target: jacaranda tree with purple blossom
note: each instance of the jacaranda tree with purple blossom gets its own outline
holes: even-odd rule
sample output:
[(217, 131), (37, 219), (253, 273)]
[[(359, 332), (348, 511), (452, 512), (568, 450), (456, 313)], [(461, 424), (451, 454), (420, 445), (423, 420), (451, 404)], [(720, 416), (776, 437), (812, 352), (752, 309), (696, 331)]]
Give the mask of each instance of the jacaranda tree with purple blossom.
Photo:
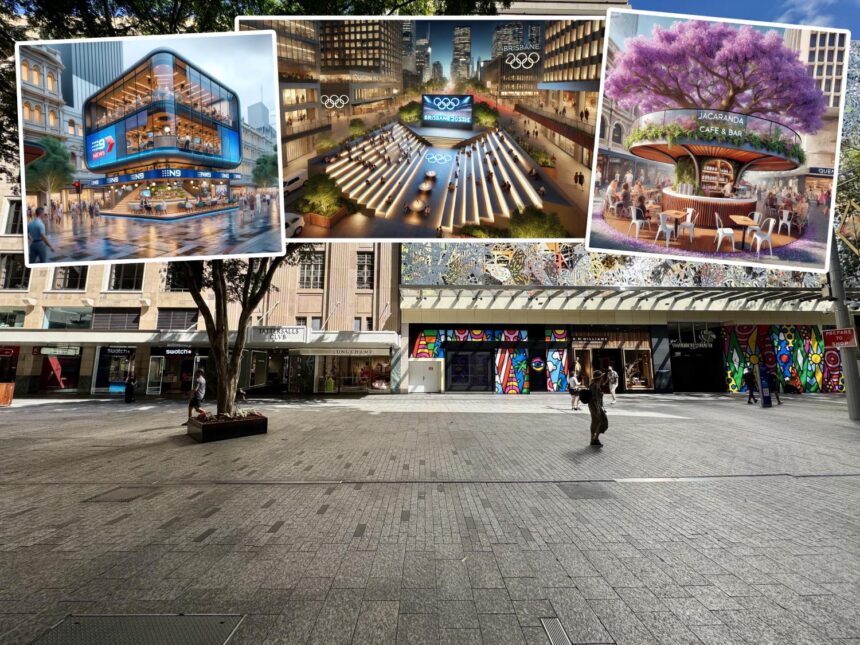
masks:
[(781, 35), (775, 31), (765, 33), (748, 26), (737, 28), (721, 23), (701, 21), (678, 21), (668, 29), (656, 25), (651, 38), (640, 36), (626, 40), (625, 51), (618, 56), (605, 84), (605, 94), (627, 109), (638, 108), (645, 113), (677, 108), (722, 110), (769, 119), (801, 132), (814, 133), (821, 127), (821, 118), (826, 108), (826, 100), (795, 51), (786, 46)]

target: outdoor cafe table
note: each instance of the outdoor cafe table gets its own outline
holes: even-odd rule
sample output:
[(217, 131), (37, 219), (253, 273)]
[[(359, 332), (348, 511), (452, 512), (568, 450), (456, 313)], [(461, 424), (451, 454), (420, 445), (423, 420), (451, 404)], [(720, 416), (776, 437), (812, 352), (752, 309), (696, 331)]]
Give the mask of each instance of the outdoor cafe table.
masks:
[(673, 220), (674, 224), (674, 230), (675, 236), (677, 239), (678, 233), (679, 220), (685, 217), (687, 213), (681, 210), (667, 210), (659, 212), (662, 214), (666, 214), (668, 219)]
[(430, 181), (425, 181), (418, 185), (418, 187), (419, 191), (423, 193), (427, 193), (431, 191), (433, 187), (433, 183)]
[(743, 235), (741, 247), (741, 250), (744, 250), (746, 243), (746, 239), (748, 228), (751, 226), (757, 226), (756, 221), (747, 216), (741, 215), (730, 215), (730, 220), (737, 225), (743, 227)]
[(436, 179), (437, 175), (436, 171), (432, 170), (425, 172), (425, 178), (432, 181)]
[(425, 200), (420, 199), (414, 199), (410, 204), (410, 209), (416, 212), (422, 212), (426, 206)]

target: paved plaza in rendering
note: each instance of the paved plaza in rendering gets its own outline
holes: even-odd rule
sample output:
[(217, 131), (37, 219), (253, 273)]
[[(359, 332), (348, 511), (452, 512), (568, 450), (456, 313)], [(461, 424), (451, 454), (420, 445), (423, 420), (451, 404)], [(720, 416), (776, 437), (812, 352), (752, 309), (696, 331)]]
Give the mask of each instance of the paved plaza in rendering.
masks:
[(588, 412), (571, 412), (567, 396), (384, 395), (356, 398), (246, 402), (270, 417), (268, 435), (197, 445), (183, 433), (185, 401), (19, 400), (0, 416), (0, 643), (29, 643), (69, 614), (244, 614), (230, 643), (549, 643), (541, 619), (557, 618), (572, 643), (751, 643), (856, 643), (860, 637), (860, 519), (860, 426), (848, 420), (843, 396), (786, 396), (784, 406), (763, 410), (736, 396), (630, 395), (608, 410), (611, 425), (602, 449), (588, 447)]
[(235, 255), (280, 252), (281, 242), (278, 232), (281, 228), (281, 218), (277, 201), (273, 200), (255, 212), (238, 208), (211, 214), (206, 214), (168, 221), (159, 221), (121, 216), (75, 216), (65, 213), (61, 220), (45, 218), (48, 238), (56, 250), (48, 253), (48, 263), (163, 258), (185, 258), (218, 255)]

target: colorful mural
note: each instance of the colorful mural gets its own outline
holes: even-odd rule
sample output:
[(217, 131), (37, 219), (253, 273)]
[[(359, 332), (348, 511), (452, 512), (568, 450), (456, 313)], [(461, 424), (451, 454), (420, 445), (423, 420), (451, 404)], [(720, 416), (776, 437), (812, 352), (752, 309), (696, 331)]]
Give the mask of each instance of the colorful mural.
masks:
[(727, 389), (731, 392), (743, 392), (747, 390), (743, 382), (743, 372), (746, 366), (764, 364), (767, 368), (775, 371), (805, 392), (844, 392), (844, 383), (840, 353), (834, 350), (825, 350), (821, 330), (818, 326), (773, 325), (739, 325), (723, 329)]
[(495, 392), (501, 394), (529, 394), (529, 375), (527, 350), (523, 348), (496, 348), (496, 359)]
[(546, 370), (547, 390), (553, 392), (567, 392), (568, 380), (567, 376), (569, 366), (568, 349), (549, 349), (547, 353)]
[(528, 334), (527, 330), (508, 329), (506, 330), (497, 330), (495, 333), (496, 340), (506, 342), (523, 342), (528, 340)]
[(562, 342), (566, 342), (569, 338), (568, 329), (557, 329), (545, 328), (545, 342), (549, 343)]
[(444, 330), (422, 330), (418, 335), (412, 349), (411, 358), (440, 358), (444, 357), (444, 349), (441, 344), (444, 340)]
[(474, 329), (449, 329), (447, 332), (447, 340), (451, 341), (466, 342), (489, 342), (493, 340), (492, 335), (492, 331), (488, 330)]
[(446, 243), (411, 243), (402, 245), (401, 280), (402, 285), (527, 285), (550, 286), (615, 286), (786, 287), (821, 288), (821, 275), (811, 273), (779, 271), (748, 267), (692, 263), (649, 257), (609, 255), (587, 252), (583, 243), (475, 243), (466, 244)]

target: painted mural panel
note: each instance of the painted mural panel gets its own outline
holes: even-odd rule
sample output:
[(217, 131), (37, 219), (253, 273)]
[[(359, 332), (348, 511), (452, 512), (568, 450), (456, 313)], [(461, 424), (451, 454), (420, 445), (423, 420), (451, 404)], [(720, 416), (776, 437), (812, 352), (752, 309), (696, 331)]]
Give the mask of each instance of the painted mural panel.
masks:
[(547, 349), (546, 372), (547, 390), (553, 392), (566, 392), (568, 385), (569, 351), (566, 349)]
[(497, 330), (495, 334), (496, 340), (504, 342), (524, 342), (528, 340), (528, 334), (527, 330), (521, 329), (508, 329), (504, 330)]
[(834, 350), (825, 350), (821, 329), (817, 326), (773, 325), (739, 325), (723, 329), (727, 389), (731, 392), (743, 392), (747, 390), (743, 382), (743, 372), (746, 366), (762, 364), (775, 371), (796, 388), (804, 392), (844, 392), (844, 383), (840, 353)]
[(562, 343), (569, 340), (568, 329), (557, 329), (545, 328), (545, 342), (550, 343)]
[(412, 349), (412, 358), (440, 358), (444, 357), (444, 348), (441, 346), (444, 339), (444, 330), (422, 330), (418, 335)]
[(447, 332), (447, 340), (461, 342), (489, 342), (493, 340), (492, 331), (479, 329), (449, 329)]
[(495, 356), (496, 361), (495, 392), (501, 394), (529, 394), (529, 367), (527, 350), (523, 348), (497, 348)]
[(442, 243), (411, 243), (402, 245), (401, 278), (403, 285), (528, 285), (551, 286), (629, 286), (634, 287), (675, 286), (724, 287), (797, 287), (820, 288), (822, 279), (818, 274), (781, 271), (737, 266), (723, 266), (715, 264), (700, 264), (650, 257), (608, 255), (587, 252), (583, 244), (569, 243), (476, 243), (466, 244)]

